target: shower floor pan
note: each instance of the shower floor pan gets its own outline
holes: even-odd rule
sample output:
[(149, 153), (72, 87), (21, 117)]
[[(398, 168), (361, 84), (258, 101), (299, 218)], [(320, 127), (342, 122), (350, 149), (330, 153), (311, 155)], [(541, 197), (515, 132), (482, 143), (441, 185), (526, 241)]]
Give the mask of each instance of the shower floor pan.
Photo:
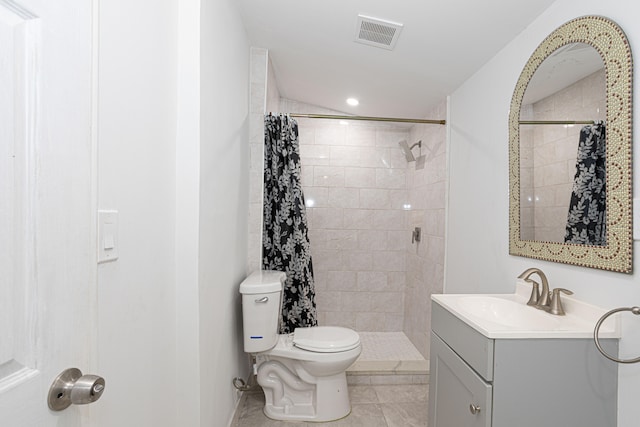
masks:
[(429, 361), (425, 359), (405, 335), (401, 332), (359, 332), (362, 346), (362, 354), (347, 371), (347, 379), (349, 384), (427, 384), (429, 379)]

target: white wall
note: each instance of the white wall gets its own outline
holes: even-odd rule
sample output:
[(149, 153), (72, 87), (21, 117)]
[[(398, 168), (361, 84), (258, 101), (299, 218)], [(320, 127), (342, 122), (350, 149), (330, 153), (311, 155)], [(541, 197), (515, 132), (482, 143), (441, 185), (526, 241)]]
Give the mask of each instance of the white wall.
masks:
[(232, 416), (237, 396), (231, 382), (234, 376), (247, 376), (248, 364), (242, 345), (241, 313), (239, 285), (245, 276), (247, 252), (247, 226), (249, 202), (249, 42), (234, 0), (218, 0), (201, 2), (201, 36), (200, 169), (199, 292), (200, 334), (201, 426), (224, 426)]
[(100, 2), (98, 90), (99, 208), (119, 210), (120, 260), (99, 267), (99, 373), (106, 377), (107, 391), (95, 409), (100, 426), (226, 426), (233, 415), (238, 396), (230, 381), (236, 376), (246, 376), (248, 368), (241, 344), (238, 284), (245, 275), (248, 193), (248, 93), (249, 45), (234, 1), (166, 0), (152, 2), (143, 0)]
[(175, 149), (176, 167), (175, 240), (176, 283), (175, 290), (176, 318), (176, 365), (172, 374), (176, 380), (176, 417), (183, 426), (201, 426), (200, 406), (202, 399), (198, 391), (201, 383), (200, 372), (200, 344), (199, 293), (199, 260), (200, 184), (200, 6), (201, 0), (180, 0), (178, 18), (179, 26), (179, 40), (177, 78), (178, 89), (177, 128), (177, 141)]
[[(561, 286), (573, 290), (577, 297), (607, 308), (640, 305), (640, 287), (638, 283), (638, 261), (634, 263), (636, 273), (632, 275), (608, 272), (512, 256), (508, 255), (508, 117), (512, 92), (523, 67), (534, 49), (548, 34), (568, 20), (590, 14), (607, 16), (617, 22), (627, 34), (632, 48), (640, 44), (640, 5), (629, 0), (585, 1), (558, 0), (497, 55), (451, 95), (450, 186), (447, 232), (446, 292), (507, 292), (512, 290), (515, 277), (527, 267), (536, 266), (545, 271), (553, 287)], [(637, 389), (640, 384), (640, 366), (619, 366), (619, 427), (632, 427), (637, 425)], [(640, 352), (640, 329), (637, 320), (628, 315), (623, 317), (623, 338), (621, 342), (621, 356), (636, 357)], [(636, 183), (639, 176), (640, 161), (637, 156), (634, 162)], [(640, 190), (636, 185), (635, 197), (640, 197)], [(633, 245), (637, 255), (640, 251), (640, 245)], [(640, 117), (635, 110), (634, 117), (636, 124)]]
[(176, 108), (177, 30), (177, 0), (148, 1), (142, 0), (112, 0), (99, 2), (98, 136), (98, 208), (119, 210), (119, 260), (100, 265), (98, 271), (98, 309), (99, 313), (98, 370), (106, 379), (106, 392), (95, 409), (101, 426), (175, 426), (176, 420), (174, 395), (175, 383), (175, 320), (174, 297), (175, 275), (174, 261)]

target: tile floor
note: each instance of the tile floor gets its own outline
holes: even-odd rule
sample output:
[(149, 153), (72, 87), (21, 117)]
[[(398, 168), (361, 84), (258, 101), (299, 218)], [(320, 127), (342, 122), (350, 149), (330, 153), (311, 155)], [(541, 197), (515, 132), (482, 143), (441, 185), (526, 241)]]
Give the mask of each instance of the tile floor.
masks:
[(409, 360), (424, 360), (424, 358), (403, 332), (358, 332), (362, 346), (362, 352), (359, 359), (369, 361)]
[(310, 426), (349, 427), (427, 427), (428, 384), (410, 384), (408, 385), (350, 385), (349, 390), (352, 407), (352, 411), (350, 415), (340, 420), (326, 423), (279, 421), (269, 419), (263, 414), (264, 396), (260, 389), (244, 393), (241, 400), (231, 427), (287, 427)]
[(362, 348), (362, 353), (358, 359), (347, 371), (347, 380), (350, 385), (362, 385), (369, 384), (373, 385), (406, 384), (423, 384), (428, 383), (429, 373), (429, 364), (405, 335), (401, 332), (359, 332)]

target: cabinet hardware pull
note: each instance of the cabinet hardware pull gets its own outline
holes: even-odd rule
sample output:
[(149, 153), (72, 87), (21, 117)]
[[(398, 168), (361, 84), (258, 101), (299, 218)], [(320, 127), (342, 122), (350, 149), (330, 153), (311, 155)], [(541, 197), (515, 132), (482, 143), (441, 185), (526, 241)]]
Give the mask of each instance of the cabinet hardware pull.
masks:
[(478, 405), (472, 404), (471, 403), (469, 407), (471, 414), (476, 415), (481, 412), (481, 408)]

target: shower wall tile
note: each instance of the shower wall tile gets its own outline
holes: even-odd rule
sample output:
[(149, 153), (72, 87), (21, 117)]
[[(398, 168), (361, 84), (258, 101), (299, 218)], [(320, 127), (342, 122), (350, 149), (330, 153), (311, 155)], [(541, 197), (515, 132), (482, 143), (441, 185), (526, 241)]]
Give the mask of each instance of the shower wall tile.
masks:
[(248, 224), (248, 232), (252, 234), (257, 234), (261, 233), (262, 227), (262, 205), (259, 201), (258, 203), (250, 203), (249, 207)]
[[(399, 142), (404, 140), (405, 141), (409, 141), (409, 136), (407, 131), (403, 130), (395, 129), (383, 126), (380, 126), (377, 130), (376, 134), (376, 138), (375, 145), (379, 147), (392, 147), (396, 150), (399, 146)], [(410, 145), (414, 144), (412, 142)]]
[(391, 209), (398, 209), (407, 210), (411, 209), (409, 191), (405, 190), (395, 190), (389, 193), (390, 205)]
[[(357, 276), (358, 273), (353, 271), (329, 271), (328, 274), (327, 285), (327, 289), (337, 291), (355, 291), (359, 289), (357, 285), (358, 281)], [(326, 307), (332, 307), (331, 305)]]
[(361, 271), (357, 273), (357, 289), (360, 291), (380, 291), (380, 292), (389, 290), (389, 282), (388, 277), (386, 272), (376, 271)]
[(395, 189), (400, 189), (402, 190), (406, 188), (406, 171), (403, 169), (379, 168), (375, 170), (376, 174), (376, 188)]
[(373, 229), (373, 220), (374, 210), (360, 209), (349, 209), (347, 213), (344, 218), (344, 228), (362, 230)]
[[(251, 96), (250, 103), (250, 111), (256, 112), (259, 111), (265, 111), (266, 106), (265, 101), (265, 97), (255, 96)], [(251, 83), (250, 88), (251, 93), (266, 93), (266, 82), (265, 81), (258, 83)]]
[(400, 251), (382, 251), (380, 252), (372, 252), (372, 259), (374, 268), (384, 271), (405, 271), (406, 263), (406, 255)]
[(301, 174), (301, 184), (305, 187), (312, 187), (314, 182), (314, 177), (315, 169), (312, 165), (308, 167), (302, 169)]
[[(398, 146), (399, 141), (409, 139), (409, 130), (385, 123), (356, 122), (343, 125), (338, 122), (299, 118), (299, 131), (303, 186), (309, 220), (309, 231), (315, 275), (323, 278), (323, 286), (316, 286), (318, 318), (320, 324), (350, 327), (360, 331), (375, 331), (398, 332), (404, 327), (407, 240), (412, 236), (407, 230), (409, 201), (407, 163)], [(320, 108), (289, 100), (281, 99), (280, 110), (306, 113), (337, 114)]]
[(378, 210), (374, 212), (374, 227), (376, 227), (388, 230), (405, 230), (406, 228), (407, 211), (403, 210), (396, 210)]
[(323, 311), (320, 307), (318, 310), (319, 320), (320, 324), (327, 326), (340, 326), (350, 328), (355, 330), (359, 330), (357, 327), (357, 313), (348, 310), (344, 311), (330, 311), (332, 312)]
[(328, 276), (326, 271), (314, 271), (314, 283), (316, 291), (326, 291), (328, 288), (328, 281), (327, 276)]
[[(313, 186), (320, 187), (344, 187), (345, 177), (344, 172), (344, 168), (331, 166), (314, 166), (314, 173)], [(302, 158), (303, 170), (306, 165), (304, 164), (304, 160)]]
[(249, 120), (249, 145), (256, 145), (262, 148), (263, 147), (264, 131), (264, 113), (261, 111), (256, 112), (250, 111)]
[(371, 189), (361, 189), (359, 195), (360, 193), (360, 200), (359, 207), (367, 209), (388, 209), (391, 207), (390, 198), (390, 194), (389, 190), (383, 189), (369, 188)]
[(304, 192), (305, 201), (306, 207), (320, 208), (324, 208), (329, 207), (329, 188), (325, 187), (321, 187), (307, 186), (308, 190)]
[(347, 258), (347, 269), (354, 271), (368, 271), (373, 269), (373, 261), (372, 252), (368, 251), (351, 251), (345, 254)]
[(345, 145), (364, 146), (375, 146), (376, 140), (376, 126), (350, 124), (347, 128), (347, 136), (345, 140)]
[(325, 230), (326, 236), (326, 243), (327, 249), (334, 250), (354, 250), (358, 248), (358, 234), (357, 230), (348, 230), (344, 229), (338, 230), (329, 229)]
[(404, 314), (385, 313), (385, 318), (384, 327), (382, 332), (396, 332), (402, 330), (404, 321)]
[(352, 167), (344, 167), (345, 179), (345, 187), (364, 188), (374, 188), (376, 185), (376, 169), (372, 168)]
[(369, 230), (358, 230), (357, 238), (358, 240), (358, 249), (363, 250), (383, 250), (387, 249), (388, 243), (388, 233), (386, 230), (374, 229)]
[(322, 292), (316, 292), (316, 306), (327, 306), (336, 307), (341, 304), (341, 292), (324, 291)]
[(302, 161), (307, 165), (314, 166), (314, 165), (323, 166), (328, 166), (330, 157), (330, 146), (312, 145), (300, 145), (300, 156)]
[(387, 272), (387, 283), (391, 288), (404, 291), (406, 286), (406, 279), (407, 275), (406, 272)]
[(345, 270), (345, 263), (341, 256), (335, 256), (340, 254), (338, 251), (330, 250), (316, 249), (312, 247), (312, 259), (314, 271), (316, 270), (323, 271), (332, 271), (339, 270), (337, 271)]
[(269, 63), (267, 50), (260, 48), (250, 48), (250, 83), (249, 122), (249, 210), (247, 217), (248, 224), (246, 274), (261, 268), (262, 210), (262, 189), (264, 118), (268, 100), (279, 96), (275, 87), (267, 88), (270, 71), (272, 75)]
[(386, 249), (390, 251), (406, 251), (407, 244), (411, 242), (411, 233), (407, 229), (403, 230), (391, 230), (387, 232), (387, 238)]
[(359, 208), (359, 190), (356, 188), (336, 187), (328, 188), (328, 202), (330, 207), (343, 208)]
[[(438, 272), (444, 271), (444, 249), (446, 185), (446, 126), (428, 125), (416, 125), (410, 130), (409, 144), (422, 140), (422, 148), (415, 147), (413, 151), (417, 158), (416, 163), (411, 163), (407, 170), (407, 187), (409, 211), (406, 217), (406, 232), (409, 236), (405, 245), (406, 265), (403, 331), (425, 358), (429, 360), (429, 345), (431, 294), (442, 293), (444, 276)], [(431, 110), (426, 118), (435, 119), (446, 118), (446, 103), (444, 101)], [(422, 237), (420, 242), (411, 243), (410, 233), (416, 226), (422, 229)]]
[(251, 83), (259, 83), (266, 84), (267, 76), (267, 63), (268, 53), (266, 49), (260, 48), (252, 47), (250, 52), (251, 56), (250, 61), (250, 79)]
[(315, 136), (315, 144), (322, 145), (339, 146), (343, 146), (345, 142), (346, 138), (346, 127), (341, 125), (332, 125), (330, 121), (328, 124), (322, 124), (316, 125)]
[(301, 152), (303, 149), (302, 147), (308, 147), (315, 144), (315, 128), (307, 126), (305, 126), (305, 122), (302, 121), (305, 119), (299, 119), (298, 135), (300, 146), (301, 144)]
[(404, 297), (403, 293), (385, 292), (378, 292), (374, 293), (370, 293), (371, 299), (372, 311), (383, 313), (400, 313), (403, 311)]
[(368, 313), (373, 312), (373, 297), (372, 293), (366, 292), (343, 292), (341, 295), (341, 299), (342, 307), (354, 312), (359, 313)]
[(390, 148), (380, 149), (376, 149), (377, 155), (375, 166), (387, 168), (407, 169), (408, 165), (405, 157), (397, 145)]
[(343, 215), (343, 209), (335, 208), (313, 208), (313, 226), (314, 229), (342, 229), (344, 224)]
[(366, 332), (385, 331), (386, 326), (385, 323), (385, 317), (380, 315), (379, 313), (362, 312), (358, 312), (356, 315), (356, 330), (359, 331)]
[(249, 163), (251, 173), (261, 173), (264, 165), (263, 149), (262, 145), (256, 144), (249, 144), (249, 148), (250, 164)]

